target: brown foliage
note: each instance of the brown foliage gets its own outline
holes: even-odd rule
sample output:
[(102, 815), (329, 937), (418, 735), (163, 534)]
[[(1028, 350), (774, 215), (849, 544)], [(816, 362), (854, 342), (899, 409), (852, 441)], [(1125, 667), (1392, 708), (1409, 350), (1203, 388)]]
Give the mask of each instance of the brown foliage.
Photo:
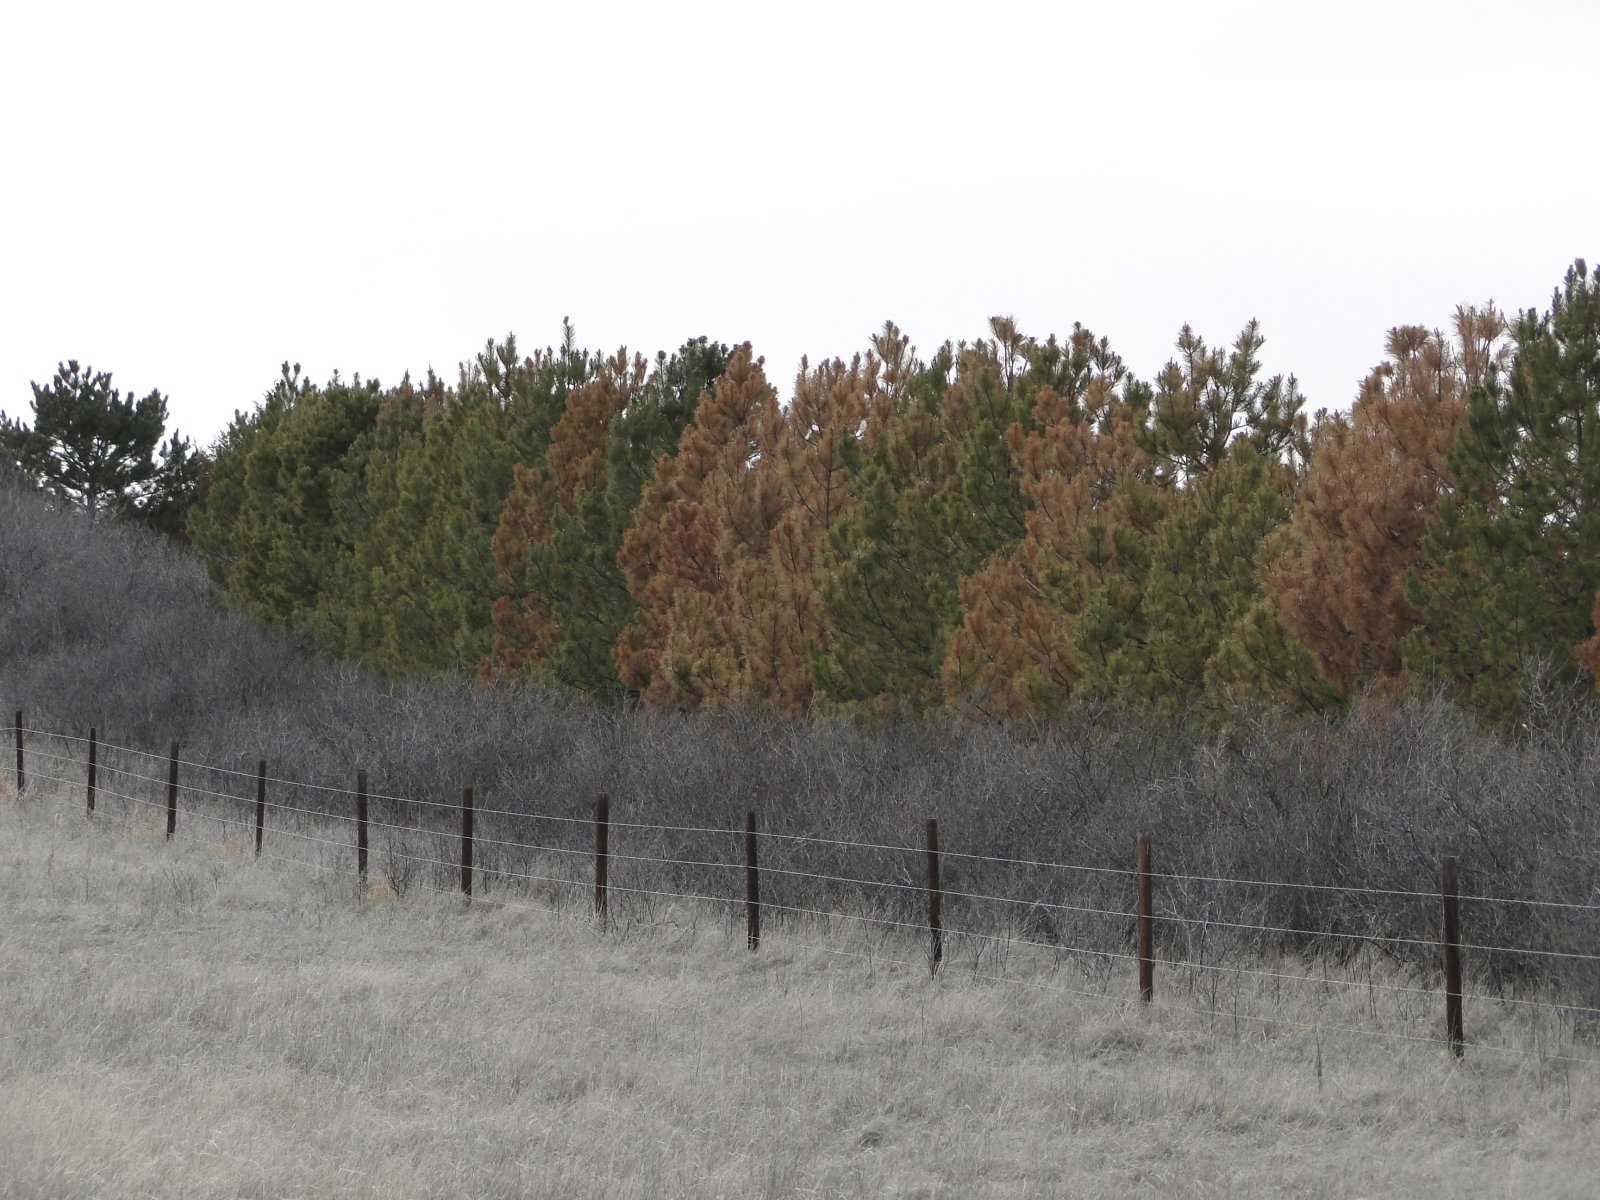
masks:
[(774, 439), (782, 415), (774, 392), (747, 344), (736, 351), (715, 387), (703, 395), (673, 457), (659, 459), (624, 539), (619, 559), (628, 589), (639, 607), (613, 649), (620, 680), (654, 706), (692, 708), (730, 702), (737, 692), (739, 668), (733, 631), (732, 566), (741, 553), (762, 551), (776, 514), (752, 479), (753, 469)]
[(558, 634), (543, 598), (524, 589), (533, 546), (547, 543), (551, 535), (550, 514), (555, 501), (555, 489), (539, 471), (517, 464), (514, 470), (514, 480), (490, 546), (498, 571), (498, 580), (505, 593), (492, 601), (491, 616), (494, 632), (489, 653), (477, 667), (479, 682), (511, 679), (543, 666)]
[(1393, 678), (1400, 674), (1400, 640), (1418, 621), (1406, 597), (1406, 575), (1418, 561), (1423, 533), (1440, 498), (1452, 485), (1446, 458), (1465, 417), (1469, 394), (1508, 352), (1504, 317), (1490, 306), (1457, 309), (1452, 337), (1412, 325), (1390, 330), (1386, 360), (1369, 375), (1347, 421), (1330, 422), (1323, 427), (1288, 532), (1285, 548), (1268, 572), (1267, 590), (1283, 623), (1315, 656), (1319, 669), (1343, 696), (1366, 680)]
[(1015, 548), (995, 555), (959, 585), (963, 615), (944, 665), (946, 691), (952, 705), (992, 717), (1015, 717), (1060, 706), (1070, 696), (1081, 674), (1073, 637), (1074, 597), (1064, 594), (1078, 579), (1096, 580), (1117, 569), (1115, 517), (1106, 503), (1118, 474), (1143, 471), (1147, 461), (1136, 440), (1136, 421), (1118, 390), (1126, 372), (1105, 345), (1079, 326), (1073, 334), (1072, 352), (1093, 365), (1063, 391), (1047, 386), (1040, 391), (1033, 406), (1034, 430), (1013, 423), (1006, 435), (1023, 494), (1030, 502), (1024, 539)]
[(624, 349), (604, 362), (594, 378), (573, 389), (567, 398), (561, 416), (552, 429), (548, 454), (548, 472), (557, 499), (569, 513), (575, 510), (579, 496), (585, 491), (605, 488), (606, 440), (612, 421), (625, 410), (635, 393), (644, 385), (649, 363), (637, 354), (630, 362)]
[[(828, 532), (854, 502), (844, 453), (846, 441), (863, 430), (878, 393), (878, 360), (858, 356), (848, 366), (838, 359), (812, 369), (802, 362), (791, 407), (779, 414), (770, 454), (760, 460), (747, 478), (747, 490), (762, 499), (753, 506), (762, 519), (777, 513), (761, 551), (742, 554), (732, 571), (734, 604), (731, 627), (743, 663), (742, 694), (749, 699), (791, 715), (807, 710), (812, 692), (811, 651), (826, 640), (825, 621), (814, 580), (827, 549)], [(743, 538), (730, 548), (755, 551), (755, 541)]]
[(494, 634), (488, 654), (477, 667), (479, 681), (509, 679), (545, 668), (560, 635), (545, 596), (530, 584), (529, 574), (538, 549), (548, 545), (553, 535), (552, 516), (558, 506), (570, 515), (584, 492), (606, 487), (606, 441), (611, 424), (645, 381), (648, 365), (640, 355), (630, 359), (621, 349), (602, 364), (594, 377), (574, 388), (567, 397), (561, 415), (553, 427), (544, 465), (517, 465), (491, 546), (502, 594), (490, 606)]
[(1595, 681), (1596, 689), (1600, 691), (1600, 592), (1597, 592), (1591, 618), (1592, 623), (1597, 631), (1595, 635), (1574, 647), (1574, 654), (1581, 668), (1589, 672)]
[(674, 458), (660, 460), (623, 542), (621, 558), (626, 582), (640, 609), (619, 638), (614, 654), (622, 681), (655, 707), (722, 708), (749, 702), (791, 715), (805, 712), (811, 700), (811, 650), (825, 634), (814, 580), (831, 528), (852, 502), (845, 459), (845, 442), (867, 428), (878, 391), (878, 361), (870, 357), (800, 367), (793, 404), (784, 411), (747, 347), (737, 352), (721, 382), (703, 398)]

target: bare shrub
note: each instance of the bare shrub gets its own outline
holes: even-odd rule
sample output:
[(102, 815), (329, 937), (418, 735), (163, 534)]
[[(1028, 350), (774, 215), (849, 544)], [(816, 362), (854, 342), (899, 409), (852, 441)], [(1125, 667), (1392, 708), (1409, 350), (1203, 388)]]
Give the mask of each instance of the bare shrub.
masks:
[[(923, 821), (937, 816), (945, 849), (946, 923), (953, 935), (1002, 936), (1115, 954), (1132, 945), (1130, 869), (1136, 833), (1154, 837), (1160, 945), (1166, 955), (1203, 963), (1266, 950), (1346, 960), (1373, 947), (1411, 971), (1433, 970), (1439, 857), (1459, 854), (1465, 894), (1600, 904), (1600, 739), (1586, 713), (1544, 707), (1544, 724), (1511, 741), (1439, 699), (1363, 700), (1337, 720), (1240, 713), (1229, 731), (1086, 705), (1055, 728), (1023, 730), (929, 722), (873, 731), (831, 722), (798, 723), (749, 712), (712, 716), (604, 710), (535, 688), (478, 690), (465, 680), (387, 681), (355, 666), (307, 660), (293, 640), (214, 606), (196, 562), (150, 534), (53, 510), (38, 496), (0, 488), (0, 689), (39, 722), (76, 734), (95, 724), (109, 742), (156, 750), (176, 736), (189, 757), (241, 773), (207, 784), (249, 801), (256, 761), (266, 757), (272, 776), (321, 786), (273, 785), (273, 801), (310, 813), (347, 815), (356, 770), (367, 770), (373, 794), (425, 802), (375, 801), (383, 821), (420, 832), (384, 835), (391, 884), (452, 887), (454, 806), (465, 783), (478, 789), (480, 860), (494, 882), (556, 904), (582, 903), (594, 794), (611, 795), (616, 887), (739, 898), (743, 813), (759, 812), (770, 921), (783, 922), (786, 909), (846, 910), (891, 921), (920, 921)], [(1563, 953), (1592, 952), (1592, 912), (1465, 899), (1463, 920), (1471, 944)], [(1600, 979), (1585, 960), (1476, 951), (1474, 968), (1506, 992), (1557, 982), (1574, 1003), (1600, 1004)]]

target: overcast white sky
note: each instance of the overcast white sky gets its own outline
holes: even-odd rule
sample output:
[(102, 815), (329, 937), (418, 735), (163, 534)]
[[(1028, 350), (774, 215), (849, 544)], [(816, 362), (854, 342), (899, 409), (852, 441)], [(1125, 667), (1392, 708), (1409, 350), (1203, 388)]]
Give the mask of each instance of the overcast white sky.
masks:
[(989, 315), (1008, 312), (1036, 336), (1087, 323), (1147, 378), (1165, 361), (1182, 322), (1224, 343), (1253, 315), (1263, 322), (1268, 369), (1297, 374), (1312, 406), (1346, 406), (1392, 324), (1442, 324), (1460, 302), (1544, 307), (1573, 257), (1600, 258), (1600, 170), (1593, 85), (1600, 21), (1596, 0), (1290, 3), (1264, 0), (943, 4), (853, 3), (279, 3), (17, 3), (0, 16), (0, 409), (26, 416), (31, 390), (68, 357), (111, 371), (121, 388), (168, 393), (175, 424), (202, 444), (261, 397), (287, 359), (323, 380), (335, 368), (391, 383), (432, 366), (449, 377), (491, 337), (515, 331), (525, 349), (555, 341), (564, 314), (590, 349), (670, 350), (692, 335), (753, 343), (785, 396), (800, 357), (850, 356), (890, 317), (922, 348), (984, 335)]

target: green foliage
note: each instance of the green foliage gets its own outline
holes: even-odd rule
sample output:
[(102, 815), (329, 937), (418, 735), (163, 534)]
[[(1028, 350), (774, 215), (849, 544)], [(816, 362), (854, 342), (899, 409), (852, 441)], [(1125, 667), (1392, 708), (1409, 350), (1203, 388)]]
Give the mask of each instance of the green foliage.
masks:
[(1259, 353), (1266, 341), (1256, 321), (1249, 322), (1228, 351), (1210, 347), (1188, 326), (1184, 326), (1177, 341), (1178, 357), (1168, 363), (1157, 379), (1150, 403), (1145, 442), (1158, 467), (1155, 478), (1170, 486), (1182, 486), (1204, 477), (1221, 466), (1235, 442), (1244, 438), (1265, 456), (1304, 455), (1307, 451), (1303, 400), (1293, 377), (1273, 376), (1262, 380)]
[(549, 673), (556, 681), (603, 700), (622, 693), (612, 649), (636, 609), (617, 559), (645, 485), (659, 456), (675, 454), (682, 433), (692, 420), (697, 400), (725, 373), (731, 349), (701, 337), (685, 343), (672, 357), (661, 352), (644, 386), (610, 424), (606, 438), (604, 487), (582, 491), (572, 512), (558, 505), (552, 513), (550, 542), (532, 549), (526, 588), (543, 599), (557, 631), (549, 656)]
[[(586, 354), (566, 323), (560, 346), (523, 358), (512, 338), (488, 345), (454, 382), (309, 384), (293, 369), (220, 439), (204, 505), (189, 522), (216, 585), (263, 618), (303, 632), (315, 647), (403, 674), (477, 666), (483, 680), (537, 677), (606, 701), (637, 691), (648, 705), (769, 703), (878, 722), (954, 710), (978, 720), (1059, 720), (1092, 697), (1124, 709), (1235, 720), (1233, 709), (1266, 703), (1319, 712), (1373, 682), (1374, 663), (1455, 692), (1498, 720), (1518, 717), (1531, 664), (1574, 695), (1600, 663), (1594, 612), (1600, 581), (1600, 457), (1595, 448), (1600, 372), (1600, 285), (1577, 263), (1547, 314), (1521, 317), (1513, 365), (1497, 368), (1498, 315), (1462, 334), (1471, 377), (1457, 388), (1453, 421), (1393, 431), (1339, 462), (1349, 524), (1315, 523), (1343, 580), (1395, 580), (1420, 563), (1393, 605), (1321, 604), (1315, 612), (1324, 641), (1361, 644), (1334, 683), (1278, 594), (1315, 595), (1316, 572), (1288, 552), (1292, 533), (1307, 524), (1309, 430), (1293, 377), (1263, 377), (1257, 324), (1216, 349), (1185, 326), (1172, 361), (1147, 385), (1080, 326), (1068, 342), (1035, 342), (998, 317), (984, 341), (943, 347), (925, 363), (891, 324), (855, 366), (803, 375), (793, 408), (781, 411), (763, 377), (732, 388), (728, 348), (700, 338), (654, 361)], [(1405, 387), (1455, 376), (1441, 339), (1415, 339)], [(1445, 462), (1467, 388), (1481, 380), (1463, 428)], [(4, 444), (17, 464), (24, 439), (8, 422)], [(711, 422), (698, 404), (707, 394), (730, 408)], [(1364, 620), (1399, 607), (1405, 621)], [(146, 481), (148, 512), (166, 511)], [(1375, 552), (1404, 543), (1404, 559)]]
[(732, 353), (730, 347), (700, 337), (687, 342), (671, 357), (659, 351), (653, 371), (644, 387), (611, 427), (606, 452), (608, 505), (619, 520), (632, 513), (660, 455), (674, 453), (684, 429), (691, 423), (701, 394), (710, 390), (725, 372)]
[[(819, 588), (833, 635), (826, 653), (814, 653), (813, 676), (818, 695), (832, 708), (860, 715), (906, 715), (936, 707), (944, 636), (958, 614), (954, 575), (940, 559), (940, 542), (932, 521), (931, 483), (911, 476), (906, 466), (916, 458), (916, 440), (926, 436), (927, 413), (917, 413), (893, 430), (864, 464), (852, 446), (845, 452), (859, 506), (835, 526), (830, 538), (830, 560)], [(901, 443), (892, 449), (889, 435)]]
[(1509, 373), (1494, 372), (1470, 400), (1467, 421), (1449, 457), (1456, 489), (1442, 501), (1425, 538), (1423, 562), (1411, 579), (1409, 596), (1424, 622), (1403, 643), (1404, 666), (1429, 686), (1443, 684), (1495, 719), (1512, 722), (1523, 716), (1524, 680), (1541, 672), (1563, 690), (1580, 691), (1582, 680), (1571, 649), (1594, 632), (1591, 614), (1600, 577), (1600, 282), (1580, 259), (1569, 271), (1547, 314), (1525, 311), (1516, 324), (1517, 349)]
[[(1073, 691), (1056, 699), (1056, 712), (1064, 712), (1082, 693), (1107, 698), (1141, 691), (1131, 681), (1149, 674), (1147, 655), (1150, 638), (1146, 613), (1146, 587), (1153, 574), (1153, 556), (1158, 532), (1171, 512), (1172, 494), (1142, 473), (1119, 474), (1100, 508), (1084, 521), (1080, 542), (1081, 566), (1057, 561), (1045, 572), (1042, 581), (1046, 594), (1072, 617), (1071, 653), (1079, 675)], [(1148, 685), (1141, 690), (1147, 696), (1155, 692)]]
[(32, 384), (32, 427), (0, 412), (0, 458), (37, 487), (96, 516), (107, 513), (138, 521), (170, 535), (180, 535), (205, 463), (177, 433), (163, 440), (167, 417), (167, 400), (156, 390), (138, 400), (112, 387), (110, 373), (98, 373), (74, 360), (59, 366), (49, 385)]
[(1261, 332), (1252, 320), (1227, 353), (1211, 349), (1186, 325), (1178, 340), (1179, 357), (1158, 376), (1144, 435), (1154, 466), (1150, 482), (1171, 492), (1143, 550), (1124, 557), (1145, 572), (1130, 591), (1138, 603), (1137, 616), (1127, 618), (1133, 637), (1123, 642), (1111, 671), (1113, 689), (1154, 711), (1173, 712), (1205, 698), (1210, 688), (1213, 662), (1232, 629), (1246, 618), (1261, 594), (1262, 544), (1291, 515), (1298, 470), (1308, 451), (1301, 398), (1293, 378), (1260, 378)]
[(845, 456), (858, 506), (834, 525), (818, 589), (830, 630), (828, 646), (813, 653), (812, 678), (825, 708), (873, 719), (928, 713), (944, 705), (941, 668), (962, 612), (958, 584), (996, 551), (1021, 539), (1025, 508), (1003, 432), (1025, 414), (1032, 400), (1021, 343), (1007, 322), (996, 319), (996, 340), (963, 351), (958, 361), (948, 344), (926, 365), (918, 364), (883, 429), (869, 449), (848, 445)]
[(1246, 439), (1233, 444), (1217, 467), (1179, 493), (1151, 539), (1148, 573), (1142, 589), (1141, 622), (1147, 632), (1136, 653), (1122, 655), (1126, 687), (1146, 708), (1170, 713), (1198, 701), (1208, 689), (1210, 667), (1221, 643), (1261, 594), (1258, 555), (1265, 538), (1288, 518), (1292, 502), (1289, 474)]
[(509, 449), (486, 427), (498, 414), (485, 388), (450, 393), (431, 378), (419, 399), (413, 400), (405, 383), (385, 400), (385, 408), (394, 405), (397, 430), (378, 428), (388, 444), (371, 455), (365, 486), (356, 499), (372, 522), (353, 546), (351, 571), (324, 603), (343, 624), (344, 650), (393, 673), (461, 666), (475, 661), (488, 624), (477, 609), (486, 604), (492, 579), (487, 562), (487, 538), (498, 512), (500, 490), (510, 484)]
[(191, 517), (190, 532), (214, 582), (231, 598), (271, 624), (305, 630), (320, 649), (342, 649), (324, 597), (330, 583), (347, 572), (347, 561), (367, 519), (358, 503), (370, 457), (370, 440), (382, 399), (378, 382), (342, 381), (337, 375), (322, 389), (301, 378), (299, 365), (284, 364), (280, 378), (253, 415), (238, 414), (217, 445), (208, 503)]
[(387, 392), (376, 382), (333, 380), (317, 388), (285, 364), (282, 377), (255, 412), (237, 416), (219, 443), (206, 506), (190, 524), (211, 576), (227, 596), (271, 622), (303, 632), (320, 651), (362, 659), (392, 674), (471, 668), (487, 651), (491, 634), (489, 607), (498, 587), (489, 545), (517, 463), (541, 461), (570, 389), (586, 380), (597, 360), (576, 348), (571, 324), (564, 324), (562, 346), (523, 358), (513, 337), (486, 345), (450, 388), (430, 372), (420, 389), (408, 379)]

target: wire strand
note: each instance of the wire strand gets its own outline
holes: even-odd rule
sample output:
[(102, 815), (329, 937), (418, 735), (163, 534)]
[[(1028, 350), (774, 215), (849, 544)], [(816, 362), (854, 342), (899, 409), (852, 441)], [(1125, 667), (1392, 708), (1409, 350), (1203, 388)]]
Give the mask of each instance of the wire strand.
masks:
[[(1331, 892), (1339, 894), (1434, 899), (1439, 895), (1433, 891), (1309, 883), (1172, 872), (1152, 872), (1152, 878), (1171, 881)], [(947, 858), (1065, 871), (1133, 877), (1135, 870), (946, 850), (941, 853)], [(894, 853), (922, 853), (924, 848), (757, 830), (757, 837)], [(1600, 912), (1600, 904), (1522, 897), (1505, 897), (1482, 894), (1463, 894), (1458, 899), (1480, 903), (1542, 907), (1579, 912)], [(652, 831), (741, 836), (747, 831), (733, 827), (683, 826), (612, 820), (612, 827)], [(579, 824), (589, 824), (593, 818), (491, 808), (477, 808), (478, 815)], [(267, 775), (266, 782), (332, 794), (357, 795), (356, 790)], [(460, 805), (369, 791), (368, 799), (459, 811)], [(261, 775), (180, 757), (178, 765), (250, 779), (261, 779)], [(167, 762), (170, 756), (95, 739), (99, 748)], [(23, 726), (24, 734), (84, 744), (90, 739)], [(130, 772), (107, 763), (101, 767), (159, 784), (167, 781)], [(63, 761), (83, 761), (37, 749), (31, 752)], [(859, 880), (855, 882), (880, 886), (913, 886)], [(1029, 903), (1012, 898), (988, 897), (1005, 903)]]
[[(1391, 945), (1438, 946), (1437, 940), (1384, 935), (1309, 930), (1166, 913), (1154, 915), (1155, 921), (1308, 938), (1336, 938)], [(1433, 898), (1433, 893), (1392, 889), (1362, 889), (1354, 887), (1155, 872), (1154, 877), (1168, 880), (1269, 887), (1300, 888), (1341, 893)], [(1126, 919), (1130, 914), (1113, 910), (952, 890), (946, 894), (956, 898)], [(1524, 955), (1583, 961), (1600, 961), (1600, 955), (1537, 948), (1463, 943), (1460, 949), (1483, 953)], [(893, 881), (870, 880), (771, 866), (764, 869), (774, 874), (906, 891), (919, 890), (917, 885)], [(958, 852), (945, 852), (950, 857), (1065, 870), (1080, 870), (1123, 875), (1133, 872), (1114, 868), (1095, 868), (1036, 860), (1009, 859)], [(742, 864), (695, 859), (671, 859), (620, 852), (610, 856), (622, 861), (716, 869), (736, 868)], [(911, 853), (916, 848), (758, 831), (758, 835), (792, 841)], [(673, 826), (618, 821), (611, 823), (619, 828), (735, 835), (745, 831), (707, 827)], [(1473, 895), (1465, 898), (1480, 902), (1538, 904), (1589, 912), (1598, 906)], [(586, 819), (484, 808), (480, 813), (524, 819), (587, 823)], [(172, 781), (137, 773), (107, 761), (102, 768), (108, 773), (157, 785), (172, 786)], [(253, 799), (178, 782), (179, 790), (248, 805)], [(401, 832), (450, 837), (450, 831), (421, 829), (368, 818), (369, 826)], [(263, 800), (279, 811), (292, 811), (348, 823), (358, 819), (348, 814), (308, 810)], [(369, 799), (416, 804), (460, 812), (460, 806), (369, 792)], [(483, 837), (484, 844), (576, 855), (587, 851), (556, 847), (536, 847)], [(355, 794), (348, 790), (267, 776), (267, 780), (289, 787), (306, 787), (330, 793)], [(194, 761), (178, 759), (193, 768), (216, 771), (243, 778), (263, 778)], [(111, 751), (157, 759), (159, 755), (110, 743), (96, 743)], [(55, 762), (79, 762), (75, 758), (36, 748), (33, 753)], [(23, 727), (36, 736), (81, 742), (85, 739)], [(158, 805), (100, 787), (97, 791), (138, 804)], [(38, 776), (70, 787), (75, 782), (57, 776)], [(640, 894), (677, 895), (635, 888)]]

